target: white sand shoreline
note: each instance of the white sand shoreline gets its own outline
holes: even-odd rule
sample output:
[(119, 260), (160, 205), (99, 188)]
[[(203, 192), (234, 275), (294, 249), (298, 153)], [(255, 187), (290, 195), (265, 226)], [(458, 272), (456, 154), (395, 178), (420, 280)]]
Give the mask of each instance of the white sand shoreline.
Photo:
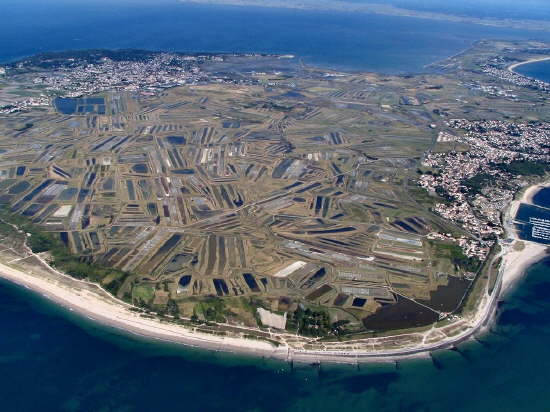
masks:
[(531, 59), (521, 62), (515, 63), (509, 66), (508, 67), (507, 69), (512, 72), (515, 72), (515, 69), (521, 66), (533, 63), (545, 61), (550, 60), (550, 57), (545, 57), (541, 58), (535, 58)]
[[(96, 322), (146, 338), (217, 351), (223, 351), (290, 361), (307, 362), (352, 363), (395, 360), (413, 357), (426, 357), (430, 351), (451, 347), (479, 333), (492, 321), (497, 300), (520, 279), (528, 267), (545, 257), (546, 246), (518, 240), (511, 223), (520, 202), (528, 202), (541, 185), (536, 185), (525, 189), (520, 200), (513, 201), (505, 215), (505, 226), (509, 237), (513, 240), (501, 252), (502, 261), (496, 283), (495, 290), (492, 294), (482, 293), (477, 310), (447, 325), (420, 332), (414, 332), (388, 337), (369, 338), (332, 344), (324, 343), (324, 349), (304, 349), (302, 345), (284, 343), (278, 346), (264, 340), (246, 338), (242, 336), (220, 336), (198, 331), (175, 323), (163, 322), (155, 318), (145, 318), (138, 313), (130, 310), (130, 306), (109, 295), (96, 285), (81, 281), (64, 279), (67, 275), (57, 274), (58, 278), (41, 278), (0, 262), (0, 277), (39, 293), (70, 310)], [(297, 339), (295, 335), (282, 332), (273, 334), (283, 338), (290, 337)], [(239, 334), (244, 335), (257, 329), (243, 327)], [(395, 345), (400, 338), (405, 342), (400, 348)], [(83, 286), (79, 289), (74, 287), (75, 283)], [(385, 348), (388, 342), (394, 346)], [(524, 244), (523, 248), (516, 246)]]
[(72, 291), (60, 284), (37, 278), (0, 263), (0, 277), (34, 291), (64, 307), (91, 320), (141, 336), (169, 342), (181, 342), (188, 346), (202, 347), (214, 350), (229, 350), (237, 352), (242, 351), (247, 353), (264, 352), (270, 352), (275, 350), (273, 346), (266, 342), (250, 340), (243, 340), (206, 334), (190, 331), (178, 325), (167, 323), (162, 323), (155, 319), (141, 318), (138, 313), (132, 312), (118, 303), (110, 302), (99, 294), (88, 290)]
[(527, 187), (522, 193), (519, 199), (513, 201), (507, 209), (504, 218), (504, 227), (507, 235), (512, 241), (503, 257), (502, 265), (504, 273), (502, 281), (502, 289), (501, 294), (508, 293), (511, 289), (523, 276), (529, 267), (549, 256), (548, 251), (549, 247), (544, 245), (528, 241), (520, 240), (513, 226), (513, 220), (521, 203), (526, 203), (531, 204), (536, 193), (543, 188), (550, 186), (550, 182), (546, 182)]

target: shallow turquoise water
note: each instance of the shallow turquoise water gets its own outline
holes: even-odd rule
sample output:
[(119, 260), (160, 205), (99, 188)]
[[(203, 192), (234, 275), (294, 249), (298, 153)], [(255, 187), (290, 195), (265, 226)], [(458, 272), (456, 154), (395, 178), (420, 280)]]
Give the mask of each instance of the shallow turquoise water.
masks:
[(475, 341), (460, 345), (459, 351), (444, 350), (433, 353), (433, 358), (356, 367), (322, 365), (320, 369), (305, 365), (295, 365), (293, 370), (283, 362), (210, 352), (145, 341), (93, 324), (51, 304), (39, 295), (0, 281), (0, 322), (3, 327), (0, 339), (0, 396), (3, 411), (77, 411), (115, 410), (130, 411), (171, 410), (204, 411), (333, 411), (371, 410), (382, 411), (522, 411), (528, 401), (529, 411), (546, 411), (550, 402), (547, 387), (550, 371), (550, 262), (535, 265), (516, 290), (500, 304), (497, 323), (492, 332)]

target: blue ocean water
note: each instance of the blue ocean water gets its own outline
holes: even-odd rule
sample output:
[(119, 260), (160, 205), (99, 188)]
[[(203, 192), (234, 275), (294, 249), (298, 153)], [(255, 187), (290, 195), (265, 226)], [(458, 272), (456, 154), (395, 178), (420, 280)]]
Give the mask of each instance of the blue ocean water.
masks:
[[(491, 332), (474, 341), (460, 345), (457, 351), (439, 351), (432, 354), (432, 359), (359, 366), (293, 366), (280, 362), (184, 348), (143, 340), (89, 322), (22, 288), (0, 281), (0, 407), (2, 411), (149, 411), (153, 410), (192, 411), (431, 411), (548, 411), (547, 383), (550, 376), (550, 261), (533, 266), (521, 284), (499, 306), (498, 320)], [(481, 26), (396, 17), (182, 5), (165, 0), (155, 2), (40, 0), (2, 0), (2, 24), (0, 28), (0, 62), (43, 51), (92, 48), (140, 48), (185, 51), (264, 52), (298, 54), (309, 64), (354, 70), (375, 70), (389, 72), (421, 72), (424, 65), (456, 53), (479, 38), (534, 39), (550, 40), (550, 33), (499, 29)], [(546, 72), (550, 78), (550, 64)]]
[(516, 214), (515, 218), (516, 222), (515, 226), (519, 236), (521, 239), (538, 242), (538, 243), (550, 245), (550, 231), (547, 224), (550, 222), (550, 209), (528, 204), (521, 204)]
[(354, 366), (320, 366), (294, 365), (293, 370), (288, 363), (190, 349), (145, 341), (94, 324), (52, 304), (39, 295), (0, 280), (0, 372), (0, 397), (3, 411), (150, 411), (154, 410), (193, 411), (426, 411), (434, 412), (489, 411), (547, 411), (550, 400), (547, 390), (550, 366), (550, 261), (533, 266), (522, 282), (499, 306), (497, 322), (488, 333), (471, 342), (460, 345), (456, 351), (446, 350), (432, 353), (432, 358), (381, 364)]
[(533, 197), (532, 204), (521, 204), (517, 211), (515, 218), (515, 227), (521, 239), (535, 241), (542, 244), (550, 245), (550, 231), (548, 227), (548, 222), (550, 222), (550, 187), (546, 187), (538, 191)]
[[(546, 187), (538, 191), (534, 196), (532, 200), (533, 204), (543, 207), (550, 208), (550, 187)], [(550, 78), (550, 64), (548, 67), (548, 73)]]
[(529, 38), (550, 40), (550, 33), (507, 29), (476, 25), (390, 16), (259, 8), (226, 7), (182, 4), (175, 1), (161, 0), (153, 2), (124, 0), (111, 1), (101, 0), (70, 1), (66, 0), (2, 0), (2, 23), (0, 27), (0, 62), (44, 51), (95, 48), (137, 48), (182, 51), (294, 53), (309, 64), (352, 70), (371, 70), (389, 72), (421, 72), (425, 65), (457, 53), (478, 39), (522, 39)]
[(518, 66), (515, 70), (516, 72), (525, 76), (531, 77), (542, 81), (550, 83), (550, 61), (541, 61)]

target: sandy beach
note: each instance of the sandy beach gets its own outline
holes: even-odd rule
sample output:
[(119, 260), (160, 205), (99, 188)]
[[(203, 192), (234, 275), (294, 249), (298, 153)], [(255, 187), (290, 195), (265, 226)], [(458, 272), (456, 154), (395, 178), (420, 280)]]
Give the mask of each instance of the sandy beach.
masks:
[[(378, 350), (373, 348), (394, 337), (376, 338), (353, 342), (345, 349), (332, 349), (330, 344), (323, 345), (327, 349), (319, 350), (304, 349), (294, 345), (286, 345), (276, 346), (266, 341), (243, 338), (219, 336), (199, 332), (170, 322), (162, 322), (155, 318), (145, 318), (130, 309), (131, 305), (123, 305), (108, 296), (99, 288), (93, 289), (86, 283), (86, 289), (76, 289), (65, 284), (63, 280), (42, 279), (0, 263), (0, 277), (35, 291), (64, 307), (94, 321), (138, 335), (158, 340), (218, 351), (232, 352), (283, 360), (292, 360), (300, 362), (319, 362), (354, 363), (363, 361), (390, 360), (413, 357), (426, 356), (428, 351), (448, 346), (465, 339), (479, 326), (483, 324), (488, 314), (487, 310), (480, 310), (474, 318), (468, 319), (464, 333), (450, 337), (436, 329), (421, 333), (397, 336), (397, 338), (405, 338), (413, 336), (422, 337), (417, 341), (400, 349)], [(487, 301), (483, 306), (487, 306)]]
[(542, 189), (548, 187), (549, 185), (548, 183), (544, 184), (542, 183), (540, 184), (531, 186), (526, 189), (523, 194), (519, 202), (528, 203), (532, 203), (533, 201), (534, 196)]
[(42, 269), (22, 270), (14, 264), (0, 263), (0, 277), (33, 290), (63, 306), (92, 320), (144, 337), (212, 350), (238, 353), (280, 359), (285, 361), (351, 363), (394, 360), (403, 358), (425, 356), (432, 350), (451, 347), (479, 333), (491, 322), (499, 297), (521, 278), (529, 266), (544, 258), (548, 247), (518, 239), (512, 225), (513, 218), (521, 202), (529, 202), (533, 196), (543, 185), (536, 185), (525, 189), (520, 198), (511, 203), (505, 215), (505, 226), (509, 240), (502, 243), (502, 252), (497, 256), (502, 258), (494, 293), (489, 294), (487, 290), (482, 293), (477, 309), (471, 313), (450, 319), (448, 324), (423, 331), (383, 337), (359, 339), (345, 342), (327, 342), (317, 343), (310, 338), (302, 338), (286, 332), (270, 331), (270, 335), (281, 343), (277, 346), (269, 341), (244, 337), (257, 329), (234, 326), (230, 336), (221, 336), (199, 331), (195, 328), (181, 325), (137, 312), (132, 306), (115, 298), (96, 285), (89, 282), (76, 280), (49, 267), (41, 256), (28, 251), (29, 256), (41, 262)]
[(508, 69), (509, 71), (513, 71), (518, 67), (528, 64), (533, 63), (550, 60), (550, 57), (546, 57), (542, 58), (539, 58), (531, 59), (521, 62), (515, 63), (509, 66)]
[(547, 246), (536, 244), (531, 242), (515, 241), (510, 251), (509, 251), (504, 255), (502, 264), (503, 266), (504, 275), (502, 279), (502, 289), (501, 294), (507, 293), (516, 282), (520, 280), (528, 268), (543, 259), (547, 256)]
[(501, 294), (508, 292), (513, 285), (520, 279), (529, 267), (548, 256), (548, 246), (532, 242), (520, 240), (516, 232), (513, 227), (513, 220), (521, 203), (532, 203), (533, 198), (538, 191), (549, 186), (548, 182), (527, 187), (519, 198), (511, 203), (506, 212), (504, 218), (504, 226), (507, 236), (512, 242), (506, 246), (503, 254), (501, 266), (503, 273)]
[[(0, 263), (0, 277), (35, 291), (62, 306), (91, 320), (134, 334), (153, 339), (212, 350), (246, 354), (289, 361), (311, 362), (352, 363), (371, 361), (388, 361), (405, 358), (427, 356), (429, 351), (451, 346), (468, 338), (487, 322), (492, 312), (491, 307), (493, 300), (486, 296), (481, 299), (480, 309), (472, 316), (466, 317), (443, 328), (434, 328), (423, 332), (345, 342), (325, 343), (317, 349), (304, 349), (304, 342), (296, 342), (297, 336), (285, 333), (272, 333), (281, 337), (292, 338), (294, 342), (277, 346), (266, 341), (241, 337), (219, 336), (202, 332), (166, 321), (162, 322), (156, 318), (147, 318), (132, 310), (130, 305), (121, 303), (100, 288), (90, 283), (62, 277), (42, 277), (24, 272), (6, 264)], [(243, 328), (242, 335), (246, 334), (250, 329)]]
[(160, 340), (182, 343), (189, 346), (201, 347), (214, 350), (227, 350), (235, 352), (270, 354), (277, 351), (275, 347), (267, 342), (257, 340), (232, 338), (207, 334), (193, 331), (172, 323), (142, 317), (137, 313), (130, 310), (131, 305), (123, 305), (108, 296), (104, 296), (100, 288), (75, 290), (70, 288), (62, 281), (55, 282), (48, 279), (41, 279), (0, 263), (0, 276), (15, 283), (26, 287), (38, 292), (49, 299), (92, 320), (100, 322), (126, 331)]

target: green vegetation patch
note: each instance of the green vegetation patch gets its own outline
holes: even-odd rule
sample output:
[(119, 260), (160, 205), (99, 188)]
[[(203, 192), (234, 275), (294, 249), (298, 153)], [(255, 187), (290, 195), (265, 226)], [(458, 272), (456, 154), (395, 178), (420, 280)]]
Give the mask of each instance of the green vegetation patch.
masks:
[(412, 187), (408, 187), (408, 192), (416, 202), (427, 207), (433, 207), (437, 203), (448, 203), (448, 200), (440, 196), (435, 194), (431, 194), (425, 189), (421, 187), (414, 187), (410, 186)]
[(456, 244), (437, 242), (430, 242), (436, 251), (436, 256), (442, 258), (448, 258), (456, 267), (468, 272), (477, 272), (482, 262), (478, 259), (473, 257), (469, 257), (464, 254), (460, 246)]
[(153, 299), (155, 294), (153, 287), (146, 285), (135, 285), (132, 289), (132, 302), (138, 306), (148, 306)]
[(536, 176), (543, 176), (546, 172), (550, 171), (550, 165), (541, 162), (525, 161), (514, 161), (509, 164), (505, 164), (499, 167), (504, 171), (515, 175)]
[[(546, 172), (550, 171), (550, 165), (539, 162), (520, 160), (506, 164), (495, 165), (498, 169), (506, 173), (509, 173), (515, 176), (543, 176)], [(463, 181), (461, 183), (468, 188), (471, 195), (480, 194), (483, 188), (494, 184), (495, 180), (495, 176), (485, 173), (481, 173)]]
[(240, 303), (244, 310), (250, 313), (255, 320), (258, 326), (262, 326), (260, 317), (258, 313), (258, 308), (262, 308), (267, 309), (266, 305), (259, 299), (253, 296), (249, 297), (244, 297), (244, 296), (240, 298)]
[(326, 311), (314, 311), (308, 308), (303, 309), (300, 305), (287, 319), (287, 330), (296, 331), (303, 336), (309, 336), (320, 337), (328, 335), (331, 331), (331, 328), (329, 316)]
[(10, 213), (8, 207), (0, 207), (0, 234), (8, 236), (17, 234), (17, 230), (10, 225), (11, 223), (24, 232), (30, 234), (27, 239), (27, 244), (34, 253), (49, 252), (51, 256), (51, 265), (71, 276), (78, 279), (87, 279), (93, 282), (99, 283), (105, 287), (109, 292), (115, 295), (124, 281), (131, 273), (126, 272), (94, 263), (86, 262), (82, 257), (72, 254), (67, 247), (55, 234), (43, 231), (40, 227), (34, 224), (26, 217)]
[(471, 178), (463, 180), (461, 183), (469, 189), (469, 193), (473, 195), (481, 193), (482, 189), (495, 181), (495, 177), (489, 174), (482, 173), (477, 175), (476, 175)]
[(196, 304), (194, 307), (192, 320), (204, 320), (208, 321), (221, 323), (226, 322), (226, 313), (227, 311), (225, 302), (221, 299), (213, 297), (209, 297), (204, 300)]
[(56, 239), (56, 237), (48, 232), (44, 232), (41, 228), (34, 224), (28, 219), (26, 217), (10, 213), (7, 206), (2, 206), (0, 209), (0, 218), (2, 222), (2, 234), (7, 235), (15, 235), (18, 231), (10, 225), (14, 225), (24, 232), (30, 234), (27, 240), (27, 243), (34, 253), (39, 253), (51, 250), (58, 247), (65, 247), (60, 240)]

